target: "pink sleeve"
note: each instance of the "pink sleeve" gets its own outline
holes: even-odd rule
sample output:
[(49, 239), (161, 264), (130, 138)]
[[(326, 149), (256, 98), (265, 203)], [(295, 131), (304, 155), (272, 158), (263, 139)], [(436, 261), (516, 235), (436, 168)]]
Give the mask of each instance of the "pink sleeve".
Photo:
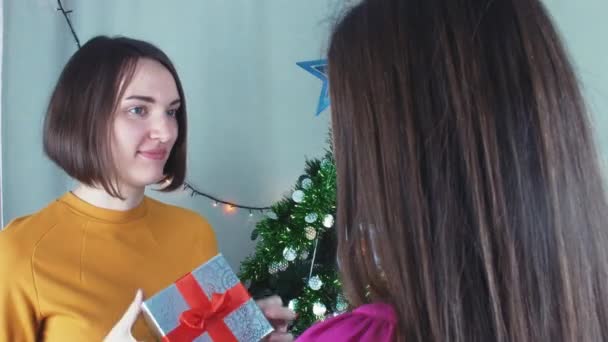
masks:
[(388, 342), (394, 340), (394, 336), (396, 324), (396, 317), (393, 308), (386, 304), (377, 303), (364, 305), (351, 312), (334, 317), (314, 325), (303, 333), (296, 341), (301, 342), (317, 341), (321, 342), (328, 341), (334, 342), (343, 341), (359, 341)]

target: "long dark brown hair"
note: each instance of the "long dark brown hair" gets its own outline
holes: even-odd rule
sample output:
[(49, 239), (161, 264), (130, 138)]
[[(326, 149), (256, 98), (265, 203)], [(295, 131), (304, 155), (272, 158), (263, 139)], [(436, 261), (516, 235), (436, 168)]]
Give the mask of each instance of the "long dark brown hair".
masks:
[(354, 306), (381, 300), (392, 304), (399, 315), (397, 340), (426, 342), (551, 341), (608, 341), (608, 269), (607, 208), (602, 177), (587, 113), (573, 69), (545, 8), (536, 0), (370, 0), (353, 7), (335, 26), (328, 55), (334, 143), (338, 182), (338, 259), (347, 296)]

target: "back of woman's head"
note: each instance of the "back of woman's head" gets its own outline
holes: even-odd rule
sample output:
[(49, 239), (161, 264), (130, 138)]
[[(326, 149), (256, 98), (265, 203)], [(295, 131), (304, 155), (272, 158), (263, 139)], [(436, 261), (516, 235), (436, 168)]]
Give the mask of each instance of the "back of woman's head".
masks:
[(338, 176), (338, 256), (346, 292), (353, 305), (374, 301), (387, 301), (395, 305), (399, 318), (399, 339), (411, 341), (608, 341), (608, 272), (605, 195), (588, 118), (573, 69), (544, 7), (536, 0), (370, 0), (353, 7), (338, 23), (332, 36), (328, 58), (334, 141)]

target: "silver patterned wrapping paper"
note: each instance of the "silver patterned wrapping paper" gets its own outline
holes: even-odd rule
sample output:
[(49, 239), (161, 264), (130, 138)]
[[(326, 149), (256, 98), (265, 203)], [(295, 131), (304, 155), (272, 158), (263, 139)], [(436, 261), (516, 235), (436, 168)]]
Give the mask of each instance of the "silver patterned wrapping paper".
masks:
[[(178, 327), (180, 314), (190, 308), (180, 293), (176, 285), (174, 283), (148, 299), (141, 306), (149, 326), (161, 337), (165, 336), (171, 331)], [(274, 330), (253, 299), (249, 299), (246, 303), (225, 317), (224, 322), (239, 342), (257, 342)], [(203, 265), (195, 269), (191, 273), (210, 300), (213, 293), (223, 293), (238, 284), (239, 280), (222, 255), (218, 254)], [(213, 341), (206, 331), (193, 341), (200, 342)]]

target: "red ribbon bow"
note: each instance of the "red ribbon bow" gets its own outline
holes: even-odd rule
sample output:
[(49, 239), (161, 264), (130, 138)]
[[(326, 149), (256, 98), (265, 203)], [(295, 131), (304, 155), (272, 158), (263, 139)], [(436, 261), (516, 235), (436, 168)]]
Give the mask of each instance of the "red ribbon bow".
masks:
[(193, 329), (198, 329), (202, 331), (206, 331), (206, 324), (220, 316), (225, 317), (222, 312), (227, 308), (229, 308), (230, 298), (230, 293), (219, 294), (215, 293), (212, 296), (210, 309), (201, 307), (193, 308), (183, 312), (182, 313), (179, 320), (181, 324), (185, 325)]
[(236, 338), (232, 333), (223, 320), (226, 316), (248, 301), (250, 298), (249, 294), (243, 285), (239, 283), (224, 293), (213, 293), (210, 301), (192, 274), (188, 274), (176, 282), (176, 286), (191, 309), (182, 312), (179, 319), (180, 325), (163, 337), (163, 341), (168, 342), (173, 342), (192, 341), (206, 331), (214, 341), (238, 342)]

